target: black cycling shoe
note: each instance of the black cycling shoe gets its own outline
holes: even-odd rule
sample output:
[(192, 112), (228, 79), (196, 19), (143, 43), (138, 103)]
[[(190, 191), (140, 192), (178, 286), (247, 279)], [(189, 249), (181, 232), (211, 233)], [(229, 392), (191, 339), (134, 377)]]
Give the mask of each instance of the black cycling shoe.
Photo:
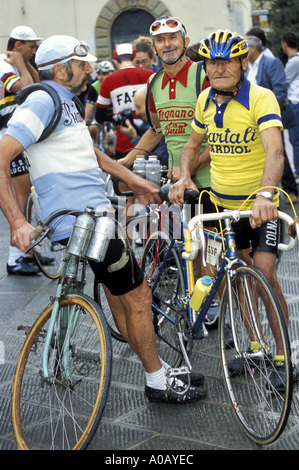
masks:
[[(243, 374), (244, 372), (244, 363), (242, 359), (240, 358), (236, 358), (227, 362), (228, 370), (231, 377)], [(252, 357), (249, 359), (250, 363), (253, 367), (256, 363), (256, 365), (260, 362), (259, 358)], [(269, 361), (271, 361), (272, 356), (269, 352), (268, 356), (265, 355), (263, 359), (267, 365), (267, 362), (269, 365)], [(248, 353), (254, 352), (250, 349), (249, 348)]]
[[(286, 378), (285, 361), (275, 361), (274, 363), (275, 369), (271, 371), (268, 381), (266, 385), (266, 389), (270, 392), (274, 392), (274, 391), (282, 393), (285, 392), (286, 386)], [(293, 374), (293, 383), (297, 382), (299, 378), (299, 374), (297, 368), (292, 364)]]
[(28, 258), (32, 264), (38, 264), (36, 259), (36, 255), (37, 256), (41, 265), (46, 266), (53, 264), (55, 260), (54, 258), (43, 256), (39, 254), (36, 254), (35, 256)]
[(17, 265), (9, 266), (8, 264), (6, 265), (8, 274), (30, 275), (35, 275), (39, 273), (40, 271), (39, 267), (35, 265), (31, 262), (29, 258), (22, 256), (15, 261)]
[(234, 346), (234, 342), (232, 333), (231, 326), (230, 325), (225, 323), (225, 327), (224, 331), (225, 337), (225, 348), (228, 349)]
[(202, 374), (196, 373), (192, 373), (188, 374), (182, 374), (175, 377), (177, 379), (181, 381), (185, 384), (188, 385), (189, 383), (189, 378), (190, 380), (190, 386), (193, 387), (198, 387), (204, 384), (205, 380), (205, 378)]
[(232, 360), (227, 363), (229, 374), (232, 378), (234, 376), (241, 375), (244, 371), (243, 360), (239, 358), (237, 358)]
[(145, 395), (149, 402), (161, 403), (180, 404), (184, 404), (196, 402), (205, 399), (207, 395), (205, 390), (203, 388), (195, 387), (190, 387), (184, 394), (185, 388), (174, 384), (171, 388), (167, 386), (166, 390), (160, 390), (145, 386)]

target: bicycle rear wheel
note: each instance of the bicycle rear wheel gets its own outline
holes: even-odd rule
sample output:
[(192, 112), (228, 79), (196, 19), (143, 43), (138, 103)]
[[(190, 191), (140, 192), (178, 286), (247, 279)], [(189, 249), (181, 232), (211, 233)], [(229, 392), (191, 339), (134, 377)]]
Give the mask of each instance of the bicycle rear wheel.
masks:
[[(49, 449), (53, 450), (74, 449), (86, 449), (98, 427), (107, 400), (110, 383), (112, 364), (112, 347), (110, 333), (103, 314), (94, 301), (84, 294), (70, 294), (60, 302), (58, 314), (55, 323), (48, 356), (48, 365), (49, 377), (44, 379), (43, 368), (43, 349), (53, 310), (53, 302), (46, 307), (29, 332), (18, 359), (12, 386), (12, 424), (16, 442), (19, 449)], [(66, 348), (61, 338), (66, 338), (70, 332), (71, 338)], [(62, 319), (67, 319), (67, 328), (63, 332)]]
[[(231, 290), (226, 286), (222, 297), (220, 313), (220, 352), (225, 384), (232, 406), (241, 426), (249, 438), (259, 444), (268, 444), (277, 439), (282, 432), (286, 424), (290, 409), (292, 397), (292, 371), (289, 340), (287, 330), (281, 309), (275, 294), (268, 282), (260, 272), (249, 266), (236, 269), (235, 274), (231, 282)], [(278, 389), (273, 384), (273, 377), (277, 377), (277, 371), (274, 361), (277, 344), (281, 345), (285, 359), (285, 377), (283, 386)], [(228, 312), (234, 337), (234, 341), (228, 344), (226, 340), (226, 335)], [(231, 293), (231, 308), (229, 299)]]
[(179, 253), (177, 249), (173, 247), (169, 249), (171, 241), (161, 232), (155, 232), (148, 240), (145, 247), (141, 262), (141, 268), (151, 289), (153, 298), (152, 302), (153, 318), (157, 340), (157, 349), (160, 357), (172, 367), (178, 367), (182, 361), (182, 357), (180, 345), (178, 338), (178, 332), (182, 332), (184, 345), (188, 346), (188, 339), (184, 336), (186, 329), (187, 313), (186, 306), (186, 295), (184, 271)]
[[(42, 246), (36, 246), (34, 249), (34, 255), (37, 263), (42, 273), (47, 277), (51, 279), (57, 279), (61, 275), (63, 267), (64, 260), (65, 248), (57, 242), (53, 242), (47, 237), (42, 241)], [(27, 221), (35, 227), (42, 221), (39, 205), (37, 208), (38, 201), (34, 202), (34, 199), (31, 192), (27, 196), (25, 204), (25, 216)]]

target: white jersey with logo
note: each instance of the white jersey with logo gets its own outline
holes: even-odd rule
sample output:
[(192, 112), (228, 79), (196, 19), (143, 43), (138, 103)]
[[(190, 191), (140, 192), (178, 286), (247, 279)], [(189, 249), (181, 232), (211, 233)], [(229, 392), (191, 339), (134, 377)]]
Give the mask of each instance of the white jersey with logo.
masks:
[[(62, 114), (57, 127), (47, 139), (40, 143), (36, 143), (38, 139), (54, 115), (54, 102), (47, 92), (40, 90), (29, 95), (25, 102), (17, 109), (9, 123), (6, 134), (10, 135), (20, 142), (24, 146), (32, 183), (38, 196), (43, 218), (47, 216), (53, 211), (64, 208), (82, 210), (88, 205), (93, 207), (110, 204), (105, 195), (105, 184), (102, 178), (102, 171), (99, 167), (93, 147), (93, 143), (84, 121), (72, 100), (74, 95), (68, 90), (53, 81), (44, 81), (57, 91), (62, 103)], [(52, 240), (60, 240), (69, 237), (74, 219), (70, 216), (61, 220), (52, 233)]]

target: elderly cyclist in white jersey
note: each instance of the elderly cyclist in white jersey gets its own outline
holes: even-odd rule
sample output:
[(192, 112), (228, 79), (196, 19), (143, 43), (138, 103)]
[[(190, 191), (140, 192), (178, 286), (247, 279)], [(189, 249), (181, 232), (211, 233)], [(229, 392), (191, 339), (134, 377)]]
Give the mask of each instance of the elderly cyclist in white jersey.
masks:
[[(35, 58), (43, 84), (49, 86), (57, 92), (63, 109), (58, 125), (51, 135), (42, 142), (38, 142), (40, 136), (52, 118), (55, 110), (51, 96), (43, 90), (33, 91), (16, 111), (0, 144), (0, 206), (10, 224), (12, 243), (22, 249), (28, 247), (30, 234), (33, 228), (26, 220), (16, 201), (10, 185), (9, 164), (15, 156), (24, 150), (29, 163), (31, 178), (39, 198), (43, 217), (54, 210), (69, 207), (83, 211), (87, 205), (94, 207), (110, 204), (105, 195), (105, 184), (101, 177), (102, 169), (127, 183), (130, 188), (145, 202), (158, 200), (156, 186), (140, 178), (93, 147), (91, 138), (84, 120), (76, 106), (76, 96), (86, 89), (92, 70), (90, 62), (97, 59), (89, 53), (88, 46), (72, 37), (59, 35), (48, 38), (41, 45)], [(205, 397), (205, 393), (200, 387), (191, 387), (187, 390), (184, 382), (188, 380), (183, 377), (179, 383), (168, 385), (166, 377), (166, 370), (158, 356), (155, 344), (155, 336), (151, 315), (151, 293), (136, 260), (133, 267), (129, 261), (125, 267), (115, 273), (109, 273), (107, 267), (121, 257), (121, 245), (119, 239), (111, 239), (107, 255), (103, 263), (90, 263), (98, 281), (103, 283), (108, 291), (110, 305), (117, 325), (121, 333), (141, 360), (145, 371), (146, 383), (145, 394), (150, 401), (174, 402), (176, 403), (196, 401)], [(53, 232), (53, 238), (64, 243), (70, 235), (73, 221), (67, 218), (63, 223), (58, 225)], [(132, 274), (132, 268), (136, 271), (135, 280)]]

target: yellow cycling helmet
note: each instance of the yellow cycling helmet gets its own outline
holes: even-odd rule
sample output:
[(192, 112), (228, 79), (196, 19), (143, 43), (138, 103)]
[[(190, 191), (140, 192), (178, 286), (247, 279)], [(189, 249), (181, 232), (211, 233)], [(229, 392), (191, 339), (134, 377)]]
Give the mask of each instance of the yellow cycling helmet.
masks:
[(200, 41), (198, 53), (204, 59), (228, 59), (236, 57), (246, 56), (248, 53), (248, 46), (244, 38), (235, 32), (231, 32), (228, 30), (218, 30), (217, 32), (213, 32), (209, 34), (209, 36)]

